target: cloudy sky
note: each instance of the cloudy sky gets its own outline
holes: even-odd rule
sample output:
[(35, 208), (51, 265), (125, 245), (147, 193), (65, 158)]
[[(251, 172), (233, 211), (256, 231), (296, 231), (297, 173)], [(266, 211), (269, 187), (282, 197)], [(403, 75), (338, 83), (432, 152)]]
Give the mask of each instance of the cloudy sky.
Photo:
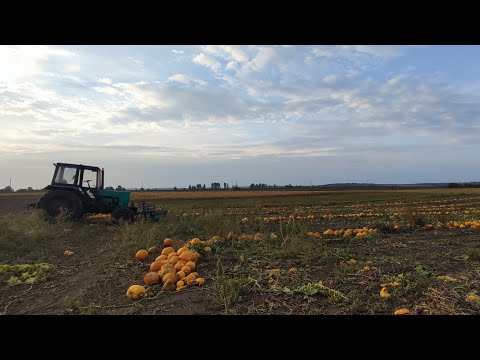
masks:
[(229, 46), (0, 46), (0, 187), (7, 186), (11, 176), (14, 189), (28, 186), (43, 187), (51, 181), (54, 162), (72, 162), (105, 167), (107, 185), (139, 187), (143, 179), (145, 187), (184, 187), (190, 184), (217, 182), (244, 185), (261, 182), (271, 184), (322, 184), (340, 182), (408, 183), (480, 180), (480, 167), (477, 163), (480, 150), (480, 46)]

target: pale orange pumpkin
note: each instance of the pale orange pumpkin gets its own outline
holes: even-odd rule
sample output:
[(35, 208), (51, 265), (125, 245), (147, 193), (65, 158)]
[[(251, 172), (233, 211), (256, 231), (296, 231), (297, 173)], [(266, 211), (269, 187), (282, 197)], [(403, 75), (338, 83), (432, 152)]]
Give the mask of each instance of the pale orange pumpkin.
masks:
[(195, 280), (195, 284), (199, 286), (200, 286), (204, 285), (205, 281), (203, 278), (198, 278)]
[(138, 285), (133, 285), (128, 288), (126, 295), (129, 299), (136, 300), (138, 300), (144, 297), (146, 293), (144, 286)]
[(209, 247), (205, 247), (204, 250), (207, 254), (208, 253), (212, 252), (212, 249)]
[(164, 247), (171, 247), (173, 243), (173, 240), (170, 238), (165, 238), (163, 242)]

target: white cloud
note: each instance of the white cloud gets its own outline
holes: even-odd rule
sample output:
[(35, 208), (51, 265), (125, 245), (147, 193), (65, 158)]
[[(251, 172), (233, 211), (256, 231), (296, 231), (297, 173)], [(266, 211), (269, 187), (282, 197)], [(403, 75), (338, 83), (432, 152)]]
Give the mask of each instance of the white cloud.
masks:
[(176, 82), (184, 84), (188, 84), (192, 83), (200, 85), (206, 85), (207, 82), (205, 81), (194, 78), (185, 74), (175, 74), (170, 76), (169, 75), (167, 82)]
[(0, 46), (0, 82), (11, 83), (22, 79), (26, 79), (39, 74), (42, 72), (42, 63), (52, 57), (71, 57), (75, 55), (73, 52), (67, 50), (54, 48), (46, 46)]
[(184, 54), (184, 51), (182, 50), (172, 49), (172, 52), (176, 55), (180, 55)]
[(199, 53), (193, 58), (193, 62), (196, 64), (206, 67), (214, 71), (218, 71), (221, 66), (221, 64), (213, 58), (208, 56), (203, 53)]
[(109, 78), (101, 78), (97, 80), (99, 81), (98, 82), (106, 84), (110, 84), (108, 85), (112, 84), (112, 80)]

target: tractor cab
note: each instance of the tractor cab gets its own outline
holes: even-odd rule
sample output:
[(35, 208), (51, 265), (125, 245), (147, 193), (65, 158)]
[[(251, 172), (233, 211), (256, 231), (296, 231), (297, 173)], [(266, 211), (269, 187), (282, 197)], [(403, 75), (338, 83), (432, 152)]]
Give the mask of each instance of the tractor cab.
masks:
[(91, 189), (103, 189), (104, 175), (104, 170), (93, 166), (79, 165), (64, 163), (55, 164), (55, 170), (51, 184), (53, 186), (79, 187), (86, 190)]

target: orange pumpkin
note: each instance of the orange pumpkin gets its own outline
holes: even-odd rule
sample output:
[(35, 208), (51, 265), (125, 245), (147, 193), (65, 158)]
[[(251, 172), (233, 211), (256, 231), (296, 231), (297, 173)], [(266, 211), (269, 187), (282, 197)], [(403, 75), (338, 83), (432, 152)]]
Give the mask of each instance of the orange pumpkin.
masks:
[(144, 278), (144, 282), (147, 286), (151, 286), (159, 283), (159, 276), (157, 272), (150, 272), (146, 274)]
[(149, 253), (148, 252), (146, 249), (142, 249), (136, 252), (135, 258), (140, 261), (142, 261), (148, 258)]
[(168, 253), (167, 260), (170, 260), (172, 257), (177, 256), (178, 256), (176, 252), (171, 252), (169, 255)]
[(188, 250), (188, 248), (184, 247), (182, 247), (177, 250), (177, 255), (180, 256), (184, 251)]
[(177, 265), (175, 264), (180, 260), (178, 256), (173, 256), (170, 260), (169, 262), (173, 265)]
[(185, 272), (181, 271), (178, 271), (177, 274), (176, 274), (179, 279), (183, 279), (186, 275)]
[(157, 272), (161, 270), (162, 266), (163, 266), (162, 261), (156, 261), (152, 263), (151, 262), (150, 268), (150, 272)]
[(162, 278), (162, 283), (164, 283), (165, 284), (170, 278), (175, 284), (178, 281), (177, 276), (173, 273), (169, 273), (165, 274)]
[(192, 271), (195, 270), (196, 266), (194, 262), (190, 261), (188, 262), (187, 262), (185, 266), (188, 266)]
[(175, 271), (171, 269), (165, 269), (158, 272), (158, 274), (160, 279), (164, 279), (162, 278), (167, 274), (171, 273), (175, 274)]
[(183, 266), (185, 266), (184, 263), (183, 263), (179, 261), (174, 265), (174, 270), (176, 271), (180, 271)]
[(212, 249), (209, 247), (205, 247), (204, 250), (207, 254), (208, 253), (212, 252)]
[(179, 281), (178, 281), (176, 285), (177, 287), (181, 287), (185, 286), (185, 283), (181, 280)]
[(191, 261), (195, 261), (196, 257), (196, 256), (192, 251), (188, 250), (189, 251), (185, 251), (180, 255), (180, 259), (186, 261), (186, 262)]
[(195, 280), (195, 284), (199, 286), (205, 285), (204, 284), (205, 282), (204, 278), (198, 278)]
[(173, 243), (173, 240), (170, 238), (165, 238), (163, 242), (164, 247), (171, 247)]
[(394, 312), (394, 315), (411, 315), (411, 313), (408, 309), (404, 308), (400, 309), (399, 309)]
[(161, 255), (166, 255), (167, 257), (170, 253), (175, 252), (174, 248), (172, 247), (167, 247), (163, 249)]
[(173, 269), (173, 265), (167, 262), (167, 263), (164, 264), (161, 268), (161, 270), (168, 269), (174, 270)]
[(230, 241), (232, 241), (234, 236), (233, 232), (229, 232), (227, 236), (227, 240)]

